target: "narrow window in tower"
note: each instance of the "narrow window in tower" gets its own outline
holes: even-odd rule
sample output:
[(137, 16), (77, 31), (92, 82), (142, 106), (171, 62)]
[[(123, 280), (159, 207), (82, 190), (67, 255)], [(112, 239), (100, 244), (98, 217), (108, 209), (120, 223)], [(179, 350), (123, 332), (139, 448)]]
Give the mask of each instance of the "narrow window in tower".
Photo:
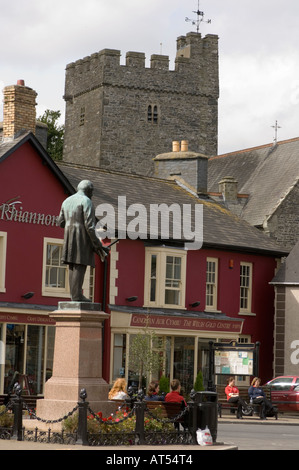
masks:
[(84, 126), (85, 122), (85, 107), (81, 107), (80, 116), (80, 124), (79, 124), (80, 126)]
[(158, 108), (155, 104), (153, 114), (153, 122), (156, 123), (158, 122)]
[(157, 124), (158, 122), (158, 106), (156, 105), (148, 105), (147, 112), (147, 120), (150, 124), (151, 123)]

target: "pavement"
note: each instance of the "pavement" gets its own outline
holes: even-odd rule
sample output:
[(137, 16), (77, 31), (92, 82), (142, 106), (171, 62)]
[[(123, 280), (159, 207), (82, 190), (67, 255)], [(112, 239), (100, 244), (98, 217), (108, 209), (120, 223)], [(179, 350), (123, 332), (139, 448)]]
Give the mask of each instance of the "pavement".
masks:
[[(27, 441), (5, 440), (0, 440), (0, 451), (34, 451), (97, 451), (114, 454), (116, 450), (117, 454), (122, 451), (125, 451), (131, 454), (138, 453), (141, 451), (149, 451), (153, 454), (155, 450), (160, 454), (169, 452), (177, 454), (183, 453), (188, 454), (211, 450), (215, 451), (232, 450), (238, 450), (237, 446), (231, 444), (227, 444), (223, 442), (218, 442), (212, 446), (187, 445), (149, 446), (120, 446), (114, 447), (110, 446), (100, 447), (96, 447), (77, 445), (51, 444)], [(265, 420), (260, 420), (258, 416), (245, 417), (241, 420), (237, 420), (238, 424), (256, 424), (266, 426), (270, 424), (278, 426), (285, 425), (299, 426), (299, 413), (292, 415), (279, 414), (278, 419), (272, 418)], [(218, 419), (218, 423), (236, 423), (236, 416), (227, 414)]]

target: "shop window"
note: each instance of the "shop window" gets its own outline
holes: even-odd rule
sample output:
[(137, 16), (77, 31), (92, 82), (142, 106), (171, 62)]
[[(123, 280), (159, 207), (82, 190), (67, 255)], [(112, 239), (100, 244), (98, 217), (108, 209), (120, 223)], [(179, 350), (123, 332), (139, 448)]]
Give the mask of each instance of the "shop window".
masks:
[(67, 265), (63, 264), (61, 260), (63, 245), (63, 240), (57, 239), (51, 239), (45, 238), (44, 241), (43, 272), (43, 295), (50, 296), (59, 296), (64, 297), (69, 296), (68, 277), (68, 272)]
[(206, 271), (206, 310), (217, 310), (217, 299), (218, 277), (218, 259), (212, 258), (207, 258)]
[(30, 388), (30, 392), (34, 395), (41, 394), (43, 389), (44, 360), (45, 327), (46, 326), (32, 325), (28, 325), (27, 336), (26, 361), (26, 374), (28, 378), (28, 384)]
[(120, 377), (124, 377), (125, 375), (126, 350), (126, 334), (115, 334), (114, 337), (113, 360), (113, 380), (114, 380)]
[(7, 238), (7, 234), (4, 232), (0, 232), (0, 292), (6, 292), (5, 285), (5, 281), (6, 261), (6, 256)]
[(174, 337), (174, 354), (173, 373), (173, 377), (179, 380), (185, 394), (188, 394), (193, 387), (194, 381), (194, 350), (195, 338), (191, 337)]
[(240, 265), (240, 313), (251, 313), (251, 307), (252, 301), (251, 303), (252, 291), (252, 263), (241, 262)]
[(180, 250), (157, 249), (150, 248), (146, 250), (145, 277), (145, 306), (185, 308), (185, 289), (186, 267), (186, 253)]
[(3, 332), (3, 341), (5, 350), (4, 357), (4, 367), (1, 368), (1, 375), (0, 379), (1, 387), (0, 392), (6, 394), (11, 392), (15, 383), (20, 383), (24, 394), (37, 395), (43, 393), (43, 388), (44, 382), (52, 376), (55, 327), (39, 325), (7, 324)]

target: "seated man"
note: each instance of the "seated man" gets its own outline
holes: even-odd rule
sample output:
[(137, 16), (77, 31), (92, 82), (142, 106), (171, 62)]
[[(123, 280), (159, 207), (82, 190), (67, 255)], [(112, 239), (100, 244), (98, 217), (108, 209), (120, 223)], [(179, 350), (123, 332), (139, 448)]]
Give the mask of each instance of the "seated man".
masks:
[(167, 394), (166, 393), (165, 402), (175, 402), (179, 403), (183, 401), (185, 405), (186, 406), (187, 406), (184, 398), (181, 394), (180, 396), (181, 390), (181, 385), (179, 380), (177, 379), (173, 379), (175, 380), (172, 380), (170, 385), (172, 391)]
[(242, 419), (242, 407), (246, 407), (247, 406), (245, 402), (239, 395), (239, 391), (237, 387), (235, 385), (235, 381), (234, 377), (230, 377), (228, 380), (228, 384), (225, 389), (225, 393), (227, 397), (227, 401), (232, 404), (236, 404), (237, 406), (237, 419)]

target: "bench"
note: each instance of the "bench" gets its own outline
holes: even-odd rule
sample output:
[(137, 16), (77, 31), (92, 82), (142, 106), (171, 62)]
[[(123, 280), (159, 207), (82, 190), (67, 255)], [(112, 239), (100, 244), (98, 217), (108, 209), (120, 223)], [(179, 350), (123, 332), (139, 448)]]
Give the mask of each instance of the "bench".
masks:
[[(228, 409), (232, 412), (235, 413), (237, 409), (237, 404), (232, 404), (227, 401), (227, 397), (225, 393), (225, 387), (227, 386), (221, 385), (217, 385), (216, 389), (218, 396), (218, 415), (221, 419), (222, 415), (222, 409)], [(253, 413), (258, 414), (260, 413), (261, 405), (259, 404), (254, 404), (250, 403), (248, 392), (248, 387), (244, 387), (237, 387), (239, 390), (239, 395), (246, 403), (248, 405), (247, 408), (243, 409), (242, 410), (244, 416), (252, 416)], [(270, 390), (266, 389), (264, 391), (267, 399), (271, 402), (271, 395)], [(278, 411), (274, 406), (274, 414), (276, 421), (278, 418)]]
[(187, 427), (188, 419), (188, 413), (183, 413), (182, 416), (179, 416), (184, 410), (187, 407), (183, 401), (181, 403), (158, 401), (146, 401), (147, 409), (151, 414), (157, 410), (159, 410), (158, 417), (162, 419), (169, 419), (173, 420), (174, 418), (179, 417), (173, 421), (176, 428), (181, 424), (185, 428)]
[[(152, 414), (154, 415), (156, 410), (159, 410), (157, 416), (158, 418), (165, 419), (173, 419), (181, 414), (184, 409), (185, 409), (185, 405), (183, 401), (176, 403), (172, 402), (156, 401), (143, 401), (146, 403), (145, 414), (148, 409), (150, 415)], [(122, 408), (129, 405), (125, 400), (112, 400), (115, 404), (116, 408)], [(174, 421), (174, 424), (179, 423), (185, 426), (185, 423), (187, 423), (187, 413), (185, 413), (180, 417)]]

